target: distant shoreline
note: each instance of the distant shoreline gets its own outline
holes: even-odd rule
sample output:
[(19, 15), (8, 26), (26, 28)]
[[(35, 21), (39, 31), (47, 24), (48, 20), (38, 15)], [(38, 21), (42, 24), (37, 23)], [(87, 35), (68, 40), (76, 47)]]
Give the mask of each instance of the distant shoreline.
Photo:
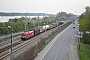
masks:
[[(29, 17), (27, 18), (31, 17), (29, 18), (39, 17), (37, 16), (0, 16), (0, 22), (8, 22), (9, 19), (19, 18), (24, 17)], [(44, 16), (39, 16), (41, 18)]]
[(53, 16), (55, 14), (51, 14), (41, 13), (12, 13), (4, 12), (0, 12), (0, 16), (39, 16), (37, 15), (42, 16)]

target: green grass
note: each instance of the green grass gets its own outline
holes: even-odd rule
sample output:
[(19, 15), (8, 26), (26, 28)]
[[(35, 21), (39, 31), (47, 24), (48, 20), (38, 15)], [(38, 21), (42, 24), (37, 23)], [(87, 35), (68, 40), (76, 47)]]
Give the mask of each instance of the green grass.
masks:
[(21, 59), (24, 53), (20, 54), (22, 55), (17, 56), (14, 60), (18, 60), (20, 57)]
[[(79, 60), (90, 60), (90, 46), (87, 44), (85, 44), (81, 43), (80, 46), (80, 50), (78, 49)], [(79, 46), (78, 47), (79, 49)]]
[(54, 38), (55, 34), (54, 34), (50, 36), (46, 39), (45, 43), (46, 45)]

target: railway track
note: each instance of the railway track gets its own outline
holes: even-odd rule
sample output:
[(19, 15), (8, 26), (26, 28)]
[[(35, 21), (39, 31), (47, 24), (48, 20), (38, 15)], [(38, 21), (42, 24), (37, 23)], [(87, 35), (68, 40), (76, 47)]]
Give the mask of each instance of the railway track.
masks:
[[(0, 49), (2, 49), (8, 46), (10, 46), (11, 42), (11, 40), (7, 40), (9, 41), (5, 41), (1, 43), (0, 44)], [(21, 36), (17, 37), (12, 40), (13, 44), (21, 40), (20, 37)]]
[[(10, 45), (6, 47), (5, 47), (1, 49), (0, 48), (0, 53), (4, 52), (5, 50), (10, 49), (11, 45)], [(13, 47), (21, 43), (23, 41), (20, 41), (15, 43), (11, 46)]]
[[(56, 28), (49, 30), (34, 37), (30, 39), (20, 43), (19, 42), (14, 44), (13, 45), (12, 50), (13, 48), (12, 53), (16, 53), (15, 52), (20, 50), (21, 49), (22, 49), (27, 46), (30, 45), (30, 44), (40, 40), (41, 38), (45, 38), (48, 37), (44, 35), (48, 35)], [(10, 50), (10, 46), (8, 46), (6, 50), (6, 48), (3, 48), (0, 52), (1, 53), (0, 56), (1, 58), (0, 59), (2, 59), (10, 55), (9, 48)]]

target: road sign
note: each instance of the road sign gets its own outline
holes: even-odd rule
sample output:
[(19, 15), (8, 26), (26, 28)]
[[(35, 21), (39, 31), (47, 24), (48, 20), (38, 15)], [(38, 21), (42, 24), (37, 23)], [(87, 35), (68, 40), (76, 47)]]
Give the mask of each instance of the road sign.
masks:
[(83, 36), (83, 32), (79, 31), (74, 31), (74, 36), (77, 37), (82, 38)]
[(78, 35), (78, 31), (74, 31), (74, 36), (77, 37)]

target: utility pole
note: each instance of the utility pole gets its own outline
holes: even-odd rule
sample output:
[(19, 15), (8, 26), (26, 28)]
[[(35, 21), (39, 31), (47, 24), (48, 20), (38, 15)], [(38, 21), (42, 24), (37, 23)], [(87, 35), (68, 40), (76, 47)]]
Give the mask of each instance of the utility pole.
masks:
[(25, 16), (24, 21), (24, 25), (25, 29), (24, 29), (26, 32), (26, 21), (27, 21)]
[(76, 12), (75, 10), (75, 14), (76, 16)]
[(48, 24), (49, 19), (50, 18), (46, 17), (47, 23)]
[(39, 14), (38, 16), (38, 28), (39, 26)]
[(11, 55), (12, 53), (12, 34), (13, 28), (11, 26)]
[(78, 38), (79, 46), (79, 51), (80, 49), (80, 37)]
[(76, 19), (76, 10), (75, 12), (75, 21)]
[(25, 30), (26, 32), (26, 22), (24, 22)]

